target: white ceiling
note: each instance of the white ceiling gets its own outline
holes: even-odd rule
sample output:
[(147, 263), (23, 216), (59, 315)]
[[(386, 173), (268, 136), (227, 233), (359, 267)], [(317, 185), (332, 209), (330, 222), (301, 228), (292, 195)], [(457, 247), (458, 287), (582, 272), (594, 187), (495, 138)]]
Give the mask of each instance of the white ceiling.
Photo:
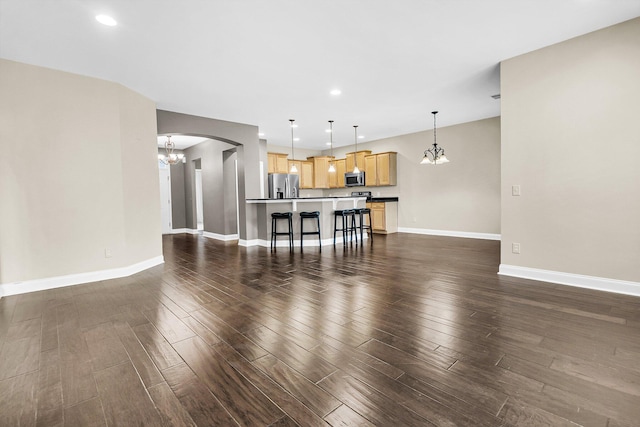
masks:
[[(328, 120), (333, 118), (335, 146), (354, 144), (353, 125), (358, 123), (361, 142), (433, 128), (431, 110), (439, 110), (438, 127), (500, 115), (500, 103), (490, 96), (499, 93), (499, 61), (639, 16), (640, 0), (208, 0), (0, 0), (0, 57), (119, 82), (155, 101), (161, 109), (257, 125), (270, 144), (291, 145), (289, 119), (296, 119), (296, 147), (326, 149)], [(113, 28), (101, 25), (93, 17), (99, 13), (110, 14), (119, 24)], [(328, 94), (334, 87), (342, 90), (340, 97)]]

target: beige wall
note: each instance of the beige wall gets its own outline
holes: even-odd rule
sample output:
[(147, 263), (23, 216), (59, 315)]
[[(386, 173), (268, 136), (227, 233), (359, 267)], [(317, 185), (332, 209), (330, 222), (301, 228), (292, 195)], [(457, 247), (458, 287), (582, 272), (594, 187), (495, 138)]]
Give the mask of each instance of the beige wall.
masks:
[[(450, 163), (442, 165), (420, 165), (424, 151), (432, 146), (434, 133), (430, 130), (359, 144), (357, 150), (370, 150), (374, 153), (389, 151), (397, 151), (398, 185), (389, 187), (359, 187), (354, 190), (371, 190), (374, 196), (398, 196), (398, 226), (402, 228), (494, 234), (500, 234), (500, 119), (496, 117), (437, 129), (437, 141), (445, 150)], [(354, 151), (354, 145), (334, 150), (335, 157), (344, 157), (344, 153)], [(331, 193), (351, 192), (352, 188)]]
[[(11, 283), (126, 267), (162, 255), (157, 160), (155, 106), (153, 102), (117, 84), (72, 74), (0, 59), (0, 148), (5, 160), (0, 168), (0, 283)], [(105, 248), (112, 252), (111, 258), (105, 258)]]
[[(501, 264), (638, 282), (640, 278), (640, 134), (638, 123), (640, 115), (640, 18), (639, 18), (502, 62), (501, 70), (502, 118), (502, 239)], [(521, 185), (522, 196), (511, 196), (512, 185)], [(511, 254), (513, 242), (521, 243), (521, 255)]]

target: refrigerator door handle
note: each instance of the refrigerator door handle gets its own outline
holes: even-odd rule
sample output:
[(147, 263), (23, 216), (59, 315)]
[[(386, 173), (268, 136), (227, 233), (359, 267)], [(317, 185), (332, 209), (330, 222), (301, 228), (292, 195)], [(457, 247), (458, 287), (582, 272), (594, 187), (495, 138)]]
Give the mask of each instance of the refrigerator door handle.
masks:
[(290, 198), (289, 189), (289, 181), (288, 177), (285, 178), (284, 187), (284, 192), (285, 198)]

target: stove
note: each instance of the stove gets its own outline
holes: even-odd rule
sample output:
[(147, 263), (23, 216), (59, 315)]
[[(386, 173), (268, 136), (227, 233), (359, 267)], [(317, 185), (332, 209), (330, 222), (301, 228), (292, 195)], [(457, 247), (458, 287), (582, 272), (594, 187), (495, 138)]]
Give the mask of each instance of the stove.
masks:
[(372, 196), (372, 192), (370, 191), (355, 191), (351, 193), (351, 196), (356, 197), (367, 197), (367, 201), (370, 201)]

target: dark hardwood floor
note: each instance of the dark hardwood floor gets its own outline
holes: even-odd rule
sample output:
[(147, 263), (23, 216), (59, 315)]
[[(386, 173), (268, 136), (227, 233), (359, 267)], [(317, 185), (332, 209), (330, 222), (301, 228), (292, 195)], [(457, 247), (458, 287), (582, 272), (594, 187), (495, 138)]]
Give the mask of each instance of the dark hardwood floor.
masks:
[(189, 235), (164, 236), (165, 264), (128, 278), (0, 298), (0, 426), (59, 426), (126, 425), (359, 426), (560, 426), (627, 427), (640, 425), (640, 298), (498, 276), (499, 242), (402, 234), (375, 237), (373, 246), (295, 250), (246, 248)]

